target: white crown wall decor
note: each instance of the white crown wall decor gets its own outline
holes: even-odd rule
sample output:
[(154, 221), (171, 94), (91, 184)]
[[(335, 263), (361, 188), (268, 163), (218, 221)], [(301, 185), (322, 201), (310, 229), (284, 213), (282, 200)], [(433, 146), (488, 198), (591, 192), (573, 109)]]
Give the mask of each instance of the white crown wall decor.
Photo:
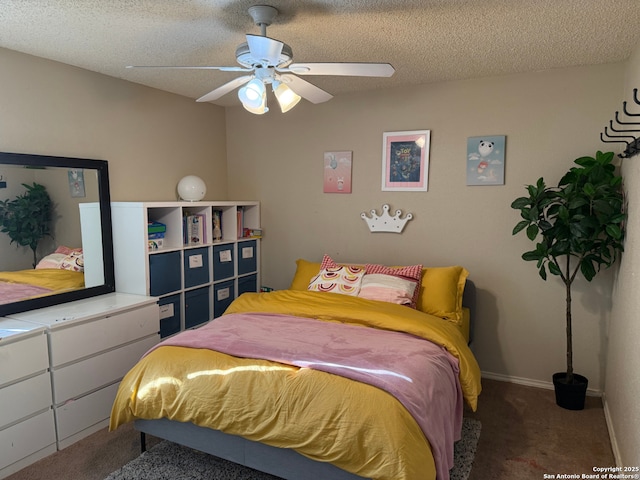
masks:
[(378, 216), (375, 209), (370, 210), (371, 217), (367, 216), (366, 212), (362, 212), (360, 216), (367, 224), (371, 232), (382, 232), (401, 233), (407, 222), (413, 218), (413, 214), (409, 213), (403, 218), (400, 218), (402, 211), (397, 209), (394, 216), (389, 216), (389, 205), (385, 204), (382, 207), (383, 213)]

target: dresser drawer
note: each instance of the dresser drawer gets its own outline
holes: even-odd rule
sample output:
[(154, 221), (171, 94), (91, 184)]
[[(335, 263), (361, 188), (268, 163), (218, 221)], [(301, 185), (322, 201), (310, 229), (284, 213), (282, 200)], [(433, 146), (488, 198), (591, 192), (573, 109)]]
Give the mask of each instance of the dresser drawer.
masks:
[(52, 409), (3, 430), (0, 430), (0, 469), (16, 462), (55, 443), (56, 437)]
[(63, 367), (59, 369), (53, 369), (53, 400), (55, 405), (59, 404), (120, 380), (126, 373), (141, 357), (146, 351), (159, 342), (159, 335), (156, 334), (138, 341), (84, 360)]
[(119, 382), (91, 394), (65, 404), (54, 409), (58, 431), (58, 443), (109, 418), (113, 402), (115, 398)]
[(0, 345), (0, 385), (12, 382), (21, 378), (30, 376), (47, 370), (49, 365), (46, 336), (42, 333), (37, 335)]
[(159, 308), (157, 304), (152, 304), (144, 307), (123, 312), (104, 318), (71, 325), (67, 328), (60, 328), (50, 331), (51, 353), (51, 363), (54, 367), (86, 357), (131, 341), (133, 339), (146, 337), (159, 331)]
[(50, 376), (47, 371), (36, 376), (10, 385), (0, 389), (0, 419), (0, 429), (7, 425), (34, 414), (35, 413), (51, 407), (51, 389)]

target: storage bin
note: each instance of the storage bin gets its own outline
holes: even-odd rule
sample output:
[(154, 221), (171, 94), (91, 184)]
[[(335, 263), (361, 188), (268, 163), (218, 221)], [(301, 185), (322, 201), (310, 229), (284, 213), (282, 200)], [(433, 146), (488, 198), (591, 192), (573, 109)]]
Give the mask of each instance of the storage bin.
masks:
[(214, 318), (220, 317), (235, 298), (234, 291), (234, 281), (226, 281), (218, 284), (214, 285)]
[(180, 290), (182, 285), (181, 278), (181, 253), (178, 251), (149, 255), (150, 291), (150, 296), (160, 296)]
[(209, 256), (208, 247), (203, 248), (189, 249), (184, 251), (184, 276), (185, 288), (188, 288), (209, 283)]
[(210, 287), (205, 287), (185, 292), (185, 328), (192, 328), (201, 324), (205, 323), (210, 320), (209, 297)]
[(213, 275), (214, 281), (234, 277), (234, 245), (230, 244), (228, 245), (218, 245), (213, 247)]
[(181, 329), (181, 307), (180, 294), (177, 294), (162, 298), (159, 300), (160, 312), (160, 337), (164, 338), (179, 332)]
[(253, 274), (242, 277), (238, 278), (238, 297), (243, 293), (248, 292), (257, 292), (257, 275)]
[(256, 240), (238, 242), (237, 249), (238, 247), (238, 275), (241, 275), (257, 271), (257, 244)]

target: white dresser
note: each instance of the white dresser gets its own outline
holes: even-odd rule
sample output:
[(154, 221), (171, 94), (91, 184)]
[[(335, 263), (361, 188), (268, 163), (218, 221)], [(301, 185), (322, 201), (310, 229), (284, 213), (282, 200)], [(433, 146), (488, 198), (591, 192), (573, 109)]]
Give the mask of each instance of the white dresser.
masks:
[(40, 459), (56, 451), (56, 434), (52, 407), (51, 386), (46, 330), (44, 326), (13, 319), (0, 318), (0, 478), (3, 478)]
[(125, 374), (149, 348), (159, 342), (159, 309), (156, 298), (130, 294), (112, 293), (87, 299), (23, 313), (12, 315), (11, 318), (44, 326), (48, 340), (49, 362), (52, 392), (49, 399), (52, 404), (56, 425), (57, 449), (63, 449), (82, 438), (107, 426), (112, 404), (119, 382)]

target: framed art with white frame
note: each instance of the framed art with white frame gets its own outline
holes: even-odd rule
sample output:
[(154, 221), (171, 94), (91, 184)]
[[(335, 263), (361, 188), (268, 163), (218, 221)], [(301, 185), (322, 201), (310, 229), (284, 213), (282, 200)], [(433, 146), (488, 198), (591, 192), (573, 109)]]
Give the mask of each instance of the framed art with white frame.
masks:
[(416, 131), (384, 132), (383, 137), (382, 176), (382, 191), (428, 191), (428, 185), (430, 130), (418, 130)]

